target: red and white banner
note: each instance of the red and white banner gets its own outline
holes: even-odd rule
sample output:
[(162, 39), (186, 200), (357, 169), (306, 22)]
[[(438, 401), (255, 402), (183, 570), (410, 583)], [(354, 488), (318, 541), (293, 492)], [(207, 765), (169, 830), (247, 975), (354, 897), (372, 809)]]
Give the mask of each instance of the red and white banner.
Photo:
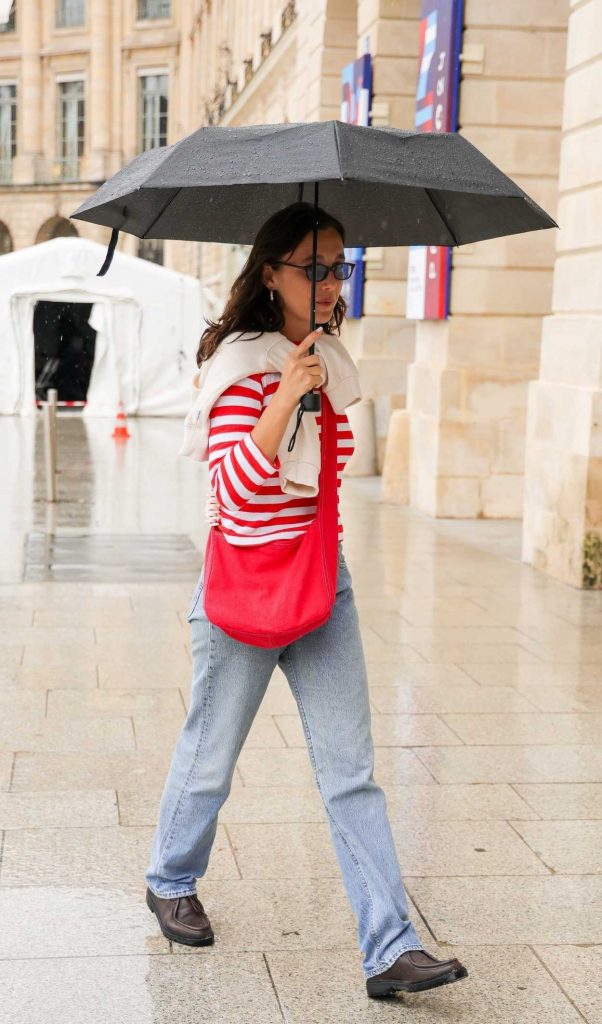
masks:
[[(459, 78), (459, 55), (462, 31), (462, 0), (423, 0), (419, 40), (419, 69), (416, 95), (415, 126), (419, 131), (456, 131)], [(448, 246), (409, 246), (406, 311), (407, 319), (445, 319), (449, 312), (450, 250)]]

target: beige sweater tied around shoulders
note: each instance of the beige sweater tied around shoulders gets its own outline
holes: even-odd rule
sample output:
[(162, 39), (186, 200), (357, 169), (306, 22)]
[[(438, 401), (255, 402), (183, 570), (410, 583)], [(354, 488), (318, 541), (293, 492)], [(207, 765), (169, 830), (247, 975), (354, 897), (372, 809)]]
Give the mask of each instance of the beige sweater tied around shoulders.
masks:
[[(185, 419), (184, 438), (179, 454), (200, 461), (208, 461), (209, 413), (215, 401), (230, 385), (252, 374), (275, 372), (282, 373), (287, 356), (297, 346), (278, 331), (264, 332), (257, 338), (257, 332), (233, 333), (226, 336), (211, 357), (203, 362), (193, 378), (193, 403)], [(292, 451), (288, 452), (288, 445), (296, 427), (298, 405), (292, 413), (277, 453), (280, 462), (279, 481), (282, 490), (294, 496), (313, 497), (318, 493), (318, 480), (321, 461), (319, 435), (315, 414), (304, 412)], [(315, 350), (327, 375), (322, 390), (329, 399), (336, 414), (341, 412), (362, 398), (357, 368), (339, 337), (323, 334), (315, 344)]]

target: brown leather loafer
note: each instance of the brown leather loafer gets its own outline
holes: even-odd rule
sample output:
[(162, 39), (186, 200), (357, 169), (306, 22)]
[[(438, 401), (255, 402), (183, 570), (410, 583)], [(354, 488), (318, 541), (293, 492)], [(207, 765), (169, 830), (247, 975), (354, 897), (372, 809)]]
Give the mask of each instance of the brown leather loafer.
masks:
[(397, 991), (414, 992), (432, 988), (459, 980), (468, 976), (468, 971), (457, 959), (439, 960), (423, 950), (407, 950), (385, 972), (366, 979), (367, 993), (374, 998), (382, 998)]
[(149, 908), (156, 916), (162, 933), (170, 940), (192, 946), (201, 946), (214, 944), (214, 934), (207, 916), (201, 903), (196, 895), (191, 895), (172, 898), (162, 898), (155, 895), (148, 887), (146, 893), (146, 902)]

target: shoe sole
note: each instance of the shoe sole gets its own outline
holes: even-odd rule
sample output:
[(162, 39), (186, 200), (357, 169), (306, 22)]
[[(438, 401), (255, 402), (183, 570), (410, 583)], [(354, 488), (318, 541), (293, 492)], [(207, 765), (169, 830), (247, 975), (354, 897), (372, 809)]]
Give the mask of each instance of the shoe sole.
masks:
[(380, 981), (376, 979), (367, 979), (366, 985), (368, 995), (373, 998), (383, 998), (398, 991), (411, 992), (421, 991), (437, 987), (454, 982), (468, 976), (468, 972), (465, 966), (441, 976), (423, 981), (407, 982), (391, 980)]
[(197, 939), (189, 939), (183, 936), (172, 933), (164, 927), (156, 910), (153, 906), (148, 891), (146, 897), (146, 902), (149, 909), (156, 917), (161, 931), (165, 937), (172, 941), (191, 946), (204, 946), (214, 944), (214, 933), (209, 937)]

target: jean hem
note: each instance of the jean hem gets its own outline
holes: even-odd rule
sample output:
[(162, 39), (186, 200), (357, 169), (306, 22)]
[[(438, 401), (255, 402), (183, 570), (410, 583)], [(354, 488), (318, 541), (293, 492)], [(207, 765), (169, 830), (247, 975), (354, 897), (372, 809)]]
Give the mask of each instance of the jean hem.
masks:
[(418, 947), (410, 946), (400, 947), (392, 956), (386, 964), (372, 971), (367, 973), (364, 971), (365, 978), (367, 979), (386, 972), (396, 961), (403, 953), (413, 949), (425, 951), (422, 945)]
[(197, 895), (196, 888), (183, 891), (179, 891), (174, 893), (166, 894), (157, 892), (147, 883), (149, 889), (153, 894), (159, 898), (166, 899), (171, 899), (191, 895)]

